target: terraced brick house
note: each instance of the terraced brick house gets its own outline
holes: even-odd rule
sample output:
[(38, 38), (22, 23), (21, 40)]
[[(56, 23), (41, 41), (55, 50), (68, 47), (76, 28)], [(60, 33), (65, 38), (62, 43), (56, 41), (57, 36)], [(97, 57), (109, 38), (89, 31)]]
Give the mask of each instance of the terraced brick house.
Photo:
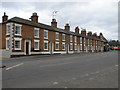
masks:
[(8, 16), (4, 13), (3, 17), (2, 18), (2, 22), (0, 25), (1, 29), (0, 30), (0, 42), (2, 42), (0, 46), (0, 50), (1, 50), (3, 55), (1, 56), (24, 55), (43, 54), (54, 54), (58, 53), (62, 54), (71, 53), (90, 52), (103, 52), (105, 47), (107, 43), (107, 41), (101, 33), (100, 34), (98, 37), (96, 33), (88, 32), (87, 34), (85, 29), (84, 29), (80, 31), (78, 25), (75, 29), (75, 33), (70, 30), (70, 28), (69, 24), (66, 24), (64, 28), (64, 29), (57, 27), (57, 22), (55, 18), (52, 19), (51, 25), (48, 25), (41, 23), (38, 22), (38, 17), (37, 13), (33, 13), (32, 17), (31, 15), (31, 20), (27, 20), (22, 18), (16, 17), (14, 17), (10, 19), (8, 19)]

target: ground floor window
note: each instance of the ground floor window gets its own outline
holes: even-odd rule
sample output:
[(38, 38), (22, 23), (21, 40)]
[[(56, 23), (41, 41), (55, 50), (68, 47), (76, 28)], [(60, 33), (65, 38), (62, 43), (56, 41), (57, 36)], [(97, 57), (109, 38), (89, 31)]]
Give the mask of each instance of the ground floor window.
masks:
[(84, 45), (84, 50), (86, 50), (86, 45)]
[(65, 43), (62, 43), (62, 50), (65, 50)]
[(14, 49), (17, 50), (21, 50), (21, 38), (14, 38), (15, 42), (14, 40)]
[(58, 50), (59, 50), (59, 42), (56, 42), (55, 45), (55, 49)]
[(48, 41), (44, 41), (44, 50), (48, 50)]
[(80, 44), (80, 50), (82, 50), (82, 44)]
[(77, 50), (77, 44), (74, 44), (74, 50)]
[(10, 48), (10, 38), (6, 38), (6, 50), (9, 50)]
[(70, 50), (73, 50), (73, 45), (74, 44), (70, 43)]
[(39, 40), (34, 40), (34, 50), (39, 50)]

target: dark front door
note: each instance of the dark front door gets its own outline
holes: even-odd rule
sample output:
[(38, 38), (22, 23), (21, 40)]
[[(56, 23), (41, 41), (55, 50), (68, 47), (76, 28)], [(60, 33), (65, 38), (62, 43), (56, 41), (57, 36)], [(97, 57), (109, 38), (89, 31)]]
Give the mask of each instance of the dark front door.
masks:
[(26, 42), (26, 55), (29, 55), (29, 42)]

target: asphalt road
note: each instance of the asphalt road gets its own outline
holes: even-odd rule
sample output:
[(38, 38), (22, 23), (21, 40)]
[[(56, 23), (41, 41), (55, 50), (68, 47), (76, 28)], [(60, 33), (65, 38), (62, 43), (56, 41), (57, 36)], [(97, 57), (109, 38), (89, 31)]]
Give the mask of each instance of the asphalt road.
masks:
[(17, 58), (9, 60), (3, 60), (3, 65), (7, 66), (4, 68), (3, 69), (3, 88), (118, 88), (118, 52), (116, 51), (111, 51), (113, 52), (95, 53), (82, 53), (78, 54), (62, 55), (51, 55), (53, 56), (48, 55), (40, 56), (36, 56)]

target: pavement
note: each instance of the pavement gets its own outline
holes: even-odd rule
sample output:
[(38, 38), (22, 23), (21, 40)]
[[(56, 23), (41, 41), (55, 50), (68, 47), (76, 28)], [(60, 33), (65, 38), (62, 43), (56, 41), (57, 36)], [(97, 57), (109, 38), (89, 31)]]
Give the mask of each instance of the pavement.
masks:
[(118, 88), (118, 63), (118, 52), (116, 51), (109, 51), (111, 52), (89, 53), (72, 54), (58, 55), (50, 55), (36, 56), (26, 57), (16, 58), (12, 58), (8, 60), (3, 60), (3, 65), (7, 66), (3, 68), (2, 69), (3, 78), (2, 76), (3, 86), (3, 88)]

